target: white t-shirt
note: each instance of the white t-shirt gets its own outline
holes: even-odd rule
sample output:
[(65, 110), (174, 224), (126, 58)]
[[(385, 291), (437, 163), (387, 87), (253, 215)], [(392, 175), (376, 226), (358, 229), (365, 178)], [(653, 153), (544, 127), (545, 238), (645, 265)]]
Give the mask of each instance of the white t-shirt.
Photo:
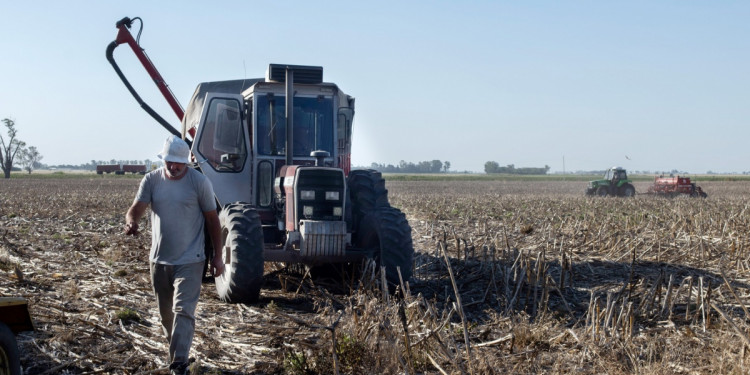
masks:
[(150, 261), (160, 264), (179, 265), (205, 261), (204, 244), (204, 219), (203, 212), (211, 211), (216, 209), (216, 203), (211, 183), (204, 175), (189, 167), (186, 173), (180, 180), (170, 180), (166, 177), (164, 168), (160, 168), (149, 173), (142, 179), (136, 199), (151, 205), (152, 243), (150, 254)]

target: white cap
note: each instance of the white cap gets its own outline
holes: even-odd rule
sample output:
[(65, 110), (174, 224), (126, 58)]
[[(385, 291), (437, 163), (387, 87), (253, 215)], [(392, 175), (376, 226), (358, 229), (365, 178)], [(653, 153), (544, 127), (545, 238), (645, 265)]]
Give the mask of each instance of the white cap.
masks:
[(166, 162), (187, 163), (189, 162), (190, 150), (186, 142), (179, 137), (172, 135), (165, 140), (162, 152), (156, 156), (158, 157)]

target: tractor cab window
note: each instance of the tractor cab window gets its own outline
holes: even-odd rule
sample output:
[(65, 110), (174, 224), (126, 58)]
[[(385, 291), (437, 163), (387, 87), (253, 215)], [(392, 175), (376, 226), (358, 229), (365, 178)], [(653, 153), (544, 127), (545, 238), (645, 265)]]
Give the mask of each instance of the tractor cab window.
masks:
[[(313, 150), (324, 150), (333, 155), (334, 136), (333, 127), (333, 103), (331, 97), (294, 97), (293, 125), (293, 156), (308, 157)], [(258, 135), (256, 139), (258, 153), (262, 155), (279, 156), (286, 155), (286, 140), (285, 97), (268, 94), (257, 98), (257, 123)]]
[(198, 151), (209, 163), (212, 167), (218, 171), (236, 172), (242, 170), (247, 155), (244, 139), (244, 133), (242, 125), (242, 117), (240, 111), (240, 103), (233, 99), (215, 98), (210, 101), (205, 123), (204, 123)]

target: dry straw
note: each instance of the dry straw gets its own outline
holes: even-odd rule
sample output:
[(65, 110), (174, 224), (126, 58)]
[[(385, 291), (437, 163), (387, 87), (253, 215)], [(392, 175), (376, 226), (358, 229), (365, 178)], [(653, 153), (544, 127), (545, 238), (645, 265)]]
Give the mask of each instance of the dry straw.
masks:
[[(747, 233), (750, 222), (750, 183), (701, 182), (710, 196), (707, 200), (668, 199), (639, 196), (632, 199), (584, 198), (580, 182), (467, 181), (423, 182), (389, 182), (390, 202), (407, 213), (416, 250), (413, 279), (401, 280), (395, 293), (386, 287), (375, 264), (365, 264), (359, 277), (327, 279), (269, 264), (261, 302), (251, 306), (223, 304), (215, 296), (211, 284), (205, 284), (197, 318), (193, 356), (200, 357), (200, 373), (416, 374), (571, 373), (747, 373), (748, 321), (750, 254)], [(26, 373), (158, 373), (166, 367), (166, 349), (159, 325), (146, 268), (149, 235), (128, 239), (121, 235), (122, 219), (137, 187), (138, 179), (94, 178), (83, 180), (5, 180), (0, 193), (0, 261), (0, 294), (28, 297), (38, 331), (19, 335)], [(143, 319), (126, 323), (117, 318), (117, 312), (129, 307)]]

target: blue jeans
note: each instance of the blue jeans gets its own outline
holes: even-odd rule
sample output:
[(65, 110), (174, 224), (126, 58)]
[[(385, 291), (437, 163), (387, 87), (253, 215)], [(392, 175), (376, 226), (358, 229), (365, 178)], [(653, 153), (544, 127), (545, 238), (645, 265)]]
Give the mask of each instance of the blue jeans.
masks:
[(152, 287), (157, 300), (163, 329), (169, 344), (169, 362), (187, 362), (195, 328), (195, 312), (200, 293), (204, 262), (181, 265), (165, 265), (151, 262), (150, 266)]

